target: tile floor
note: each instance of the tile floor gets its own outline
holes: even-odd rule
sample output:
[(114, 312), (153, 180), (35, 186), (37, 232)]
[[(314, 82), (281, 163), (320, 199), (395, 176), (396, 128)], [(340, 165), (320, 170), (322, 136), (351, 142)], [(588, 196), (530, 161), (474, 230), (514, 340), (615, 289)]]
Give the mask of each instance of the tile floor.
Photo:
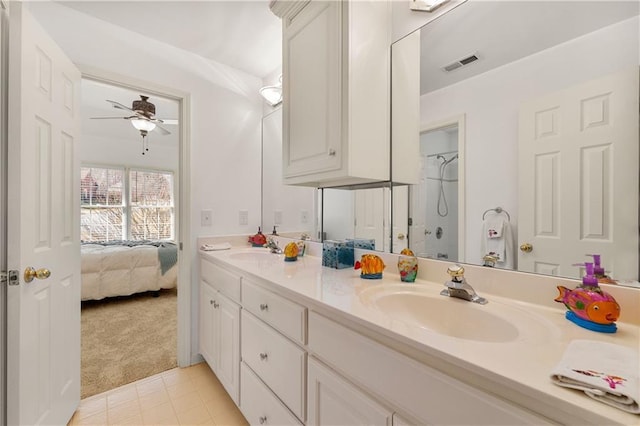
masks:
[(243, 416), (206, 363), (201, 363), (187, 368), (176, 368), (95, 396), (82, 400), (69, 425), (205, 425), (248, 425)]

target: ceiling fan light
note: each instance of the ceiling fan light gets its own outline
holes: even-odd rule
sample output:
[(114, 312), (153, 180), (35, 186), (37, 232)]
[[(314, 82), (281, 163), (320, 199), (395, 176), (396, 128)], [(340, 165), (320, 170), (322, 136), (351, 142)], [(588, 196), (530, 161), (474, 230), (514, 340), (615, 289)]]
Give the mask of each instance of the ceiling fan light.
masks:
[(151, 131), (156, 128), (156, 124), (148, 120), (142, 119), (134, 119), (130, 120), (133, 127), (137, 129), (138, 130)]
[(278, 86), (265, 86), (258, 91), (268, 103), (272, 106), (276, 106), (282, 102), (282, 88)]

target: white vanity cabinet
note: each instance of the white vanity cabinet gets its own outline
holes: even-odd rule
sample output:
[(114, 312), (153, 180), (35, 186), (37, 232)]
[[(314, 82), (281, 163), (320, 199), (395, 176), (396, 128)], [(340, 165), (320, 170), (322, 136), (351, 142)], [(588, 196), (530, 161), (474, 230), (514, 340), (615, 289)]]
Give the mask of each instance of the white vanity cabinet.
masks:
[(392, 412), (343, 379), (337, 374), (313, 358), (309, 358), (308, 367), (308, 418), (307, 425), (319, 426), (324, 425), (373, 425), (388, 426), (392, 424)]
[(254, 422), (256, 416), (261, 424), (271, 422), (291, 424), (287, 419), (295, 419), (294, 423), (304, 423), (306, 416), (306, 378), (307, 356), (306, 350), (302, 346), (306, 340), (306, 308), (262, 287), (258, 284), (245, 277), (242, 283), (241, 343), (242, 365), (241, 410), (250, 422)]
[(391, 13), (390, 2), (382, 1), (313, 0), (296, 2), (272, 1), (272, 10), (283, 19), (283, 175), (285, 184), (325, 187), (389, 180), (390, 156), (389, 127), (390, 66), (389, 53), (391, 37)]
[[(345, 381), (356, 383), (394, 409), (393, 417), (400, 425), (409, 421), (401, 419), (415, 418), (418, 424), (482, 424), (491, 425), (506, 424), (533, 425), (550, 424), (549, 420), (534, 414), (523, 408), (488, 394), (426, 365), (416, 361), (314, 312), (309, 312), (309, 350), (311, 354), (326, 363)], [(358, 400), (365, 398), (363, 390), (359, 395), (354, 391), (350, 391), (357, 397), (341, 399), (340, 412), (344, 412), (345, 418), (332, 418), (331, 423), (346, 424), (350, 422), (348, 407), (343, 406), (353, 400), (351, 411), (359, 412), (362, 403)], [(309, 387), (309, 418), (318, 413), (318, 398), (310, 398), (315, 391)]]
[(240, 296), (240, 284), (241, 278), (205, 260), (201, 260), (200, 300), (199, 305), (200, 311), (199, 326), (200, 352), (236, 404), (239, 404), (240, 390)]

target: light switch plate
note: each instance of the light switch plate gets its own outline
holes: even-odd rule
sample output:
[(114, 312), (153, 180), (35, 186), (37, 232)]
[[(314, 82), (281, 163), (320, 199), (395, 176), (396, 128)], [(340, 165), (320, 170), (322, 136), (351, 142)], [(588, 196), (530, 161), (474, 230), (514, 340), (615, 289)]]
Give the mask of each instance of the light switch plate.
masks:
[(309, 212), (306, 210), (301, 210), (300, 215), (300, 222), (303, 223), (308, 223), (309, 219)]
[(212, 210), (202, 210), (201, 213), (201, 226), (212, 226)]
[(248, 225), (248, 211), (246, 210), (240, 210), (239, 213), (239, 225), (246, 226), (244, 225)]
[(282, 223), (282, 211), (278, 210), (275, 210), (274, 213), (274, 224), (277, 225), (281, 225)]

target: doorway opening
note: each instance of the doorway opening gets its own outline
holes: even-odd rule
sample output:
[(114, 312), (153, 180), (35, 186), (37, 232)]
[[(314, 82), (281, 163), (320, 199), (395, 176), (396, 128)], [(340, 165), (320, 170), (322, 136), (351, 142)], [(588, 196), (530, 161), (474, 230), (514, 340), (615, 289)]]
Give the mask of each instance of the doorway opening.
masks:
[[(185, 149), (186, 97), (133, 81), (127, 78), (83, 73), (82, 83), (82, 143), (80, 151), (81, 189), (82, 278), (81, 341), (81, 397), (85, 398), (188, 363), (189, 355), (185, 355), (185, 322), (189, 323), (188, 302), (188, 277), (180, 263), (185, 264), (180, 242), (186, 228), (184, 222), (186, 205), (185, 182)], [(139, 100), (153, 103), (156, 128), (142, 132), (135, 124)]]

